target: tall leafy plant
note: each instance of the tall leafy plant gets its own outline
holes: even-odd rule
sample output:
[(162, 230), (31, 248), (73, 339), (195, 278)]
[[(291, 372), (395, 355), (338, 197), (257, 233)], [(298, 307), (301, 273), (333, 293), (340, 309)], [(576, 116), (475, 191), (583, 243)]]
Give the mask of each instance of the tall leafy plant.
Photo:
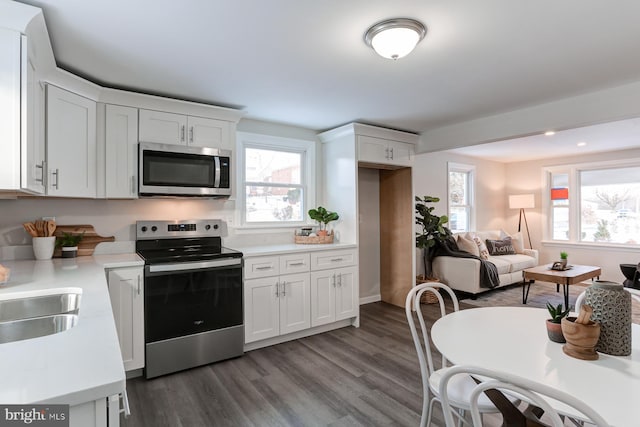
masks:
[(451, 231), (443, 225), (449, 222), (447, 215), (438, 216), (432, 213), (435, 207), (427, 205), (441, 201), (438, 197), (426, 196), (421, 197), (415, 196), (415, 203), (416, 224), (420, 226), (420, 231), (416, 233), (416, 247), (423, 250), (423, 264), (426, 278), (432, 277), (432, 262), (438, 245), (444, 242), (446, 238), (452, 235)]

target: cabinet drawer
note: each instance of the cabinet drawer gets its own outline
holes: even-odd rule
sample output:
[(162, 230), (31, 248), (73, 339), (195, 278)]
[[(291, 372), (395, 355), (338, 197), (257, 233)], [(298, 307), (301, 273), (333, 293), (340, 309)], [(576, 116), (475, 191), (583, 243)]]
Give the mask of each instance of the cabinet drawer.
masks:
[(281, 255), (280, 258), (280, 274), (288, 274), (293, 273), (306, 272), (310, 271), (310, 257), (309, 253), (299, 253), (301, 254)]
[(279, 275), (280, 271), (279, 256), (267, 256), (265, 257), (261, 257), (249, 258), (244, 260), (244, 277), (247, 279), (265, 277)]
[(347, 266), (351, 266), (356, 264), (356, 249), (350, 249), (348, 250), (341, 250), (329, 251), (315, 252), (311, 254), (311, 270), (319, 270), (337, 268)]

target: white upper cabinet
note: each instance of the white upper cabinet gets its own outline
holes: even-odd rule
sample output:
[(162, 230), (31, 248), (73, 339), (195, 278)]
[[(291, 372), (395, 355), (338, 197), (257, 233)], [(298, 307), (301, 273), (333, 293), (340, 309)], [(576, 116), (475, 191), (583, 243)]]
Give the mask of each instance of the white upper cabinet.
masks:
[(139, 133), (140, 141), (180, 145), (233, 149), (230, 133), (231, 127), (228, 121), (156, 111), (140, 109), (140, 124)]
[(113, 105), (106, 105), (105, 134), (105, 198), (137, 198), (138, 166), (138, 112), (136, 108)]
[(2, 94), (2, 102), (0, 102), (0, 153), (0, 190), (20, 190), (35, 194), (45, 194), (44, 178), (45, 172), (45, 143), (42, 131), (43, 124), (43, 90), (38, 81), (35, 63), (35, 56), (26, 36), (17, 31), (0, 28), (0, 87)]
[(413, 162), (414, 150), (413, 144), (403, 142), (384, 139), (370, 136), (357, 135), (358, 149), (358, 162), (386, 165), (407, 166), (411, 166)]
[(52, 196), (65, 197), (96, 198), (96, 102), (54, 86), (48, 85), (47, 90), (47, 132), (48, 186), (47, 193)]

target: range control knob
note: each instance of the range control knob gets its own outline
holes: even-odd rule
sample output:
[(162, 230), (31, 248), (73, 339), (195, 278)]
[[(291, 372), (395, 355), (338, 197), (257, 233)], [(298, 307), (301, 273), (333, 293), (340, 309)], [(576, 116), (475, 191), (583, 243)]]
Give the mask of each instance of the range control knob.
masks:
[(205, 224), (205, 230), (207, 230), (207, 231), (211, 229), (211, 225), (207, 224), (206, 226)]
[(218, 224), (214, 224), (213, 228), (216, 230), (220, 227), (219, 226)]
[(147, 231), (147, 227), (146, 226), (142, 226), (141, 229), (142, 232), (146, 232)]
[(156, 232), (157, 230), (157, 226), (152, 226), (151, 230), (152, 232)]

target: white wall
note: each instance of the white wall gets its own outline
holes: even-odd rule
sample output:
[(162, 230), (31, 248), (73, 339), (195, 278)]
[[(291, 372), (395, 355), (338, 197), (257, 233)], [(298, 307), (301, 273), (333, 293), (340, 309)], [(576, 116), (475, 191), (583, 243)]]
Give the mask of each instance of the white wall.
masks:
[[(543, 224), (547, 221), (547, 214), (542, 209), (542, 198), (547, 196), (543, 193), (545, 186), (542, 169), (548, 166), (567, 164), (598, 162), (621, 159), (640, 158), (640, 148), (634, 149), (568, 157), (511, 163), (506, 165), (506, 194), (534, 193), (536, 208), (525, 210), (530, 230), (533, 247), (540, 250), (540, 263), (548, 263), (558, 259), (560, 251), (564, 250), (569, 253), (570, 263), (599, 266), (603, 269), (601, 279), (621, 282), (625, 279), (619, 268), (619, 263), (630, 263), (635, 264), (640, 262), (640, 249), (595, 248), (576, 245), (568, 245), (560, 243), (542, 243)], [(518, 210), (507, 210), (507, 222), (516, 223), (518, 219)]]
[(380, 300), (380, 205), (379, 169), (358, 168), (358, 202), (359, 216), (358, 220), (359, 232), (359, 279), (360, 299), (367, 302)]

